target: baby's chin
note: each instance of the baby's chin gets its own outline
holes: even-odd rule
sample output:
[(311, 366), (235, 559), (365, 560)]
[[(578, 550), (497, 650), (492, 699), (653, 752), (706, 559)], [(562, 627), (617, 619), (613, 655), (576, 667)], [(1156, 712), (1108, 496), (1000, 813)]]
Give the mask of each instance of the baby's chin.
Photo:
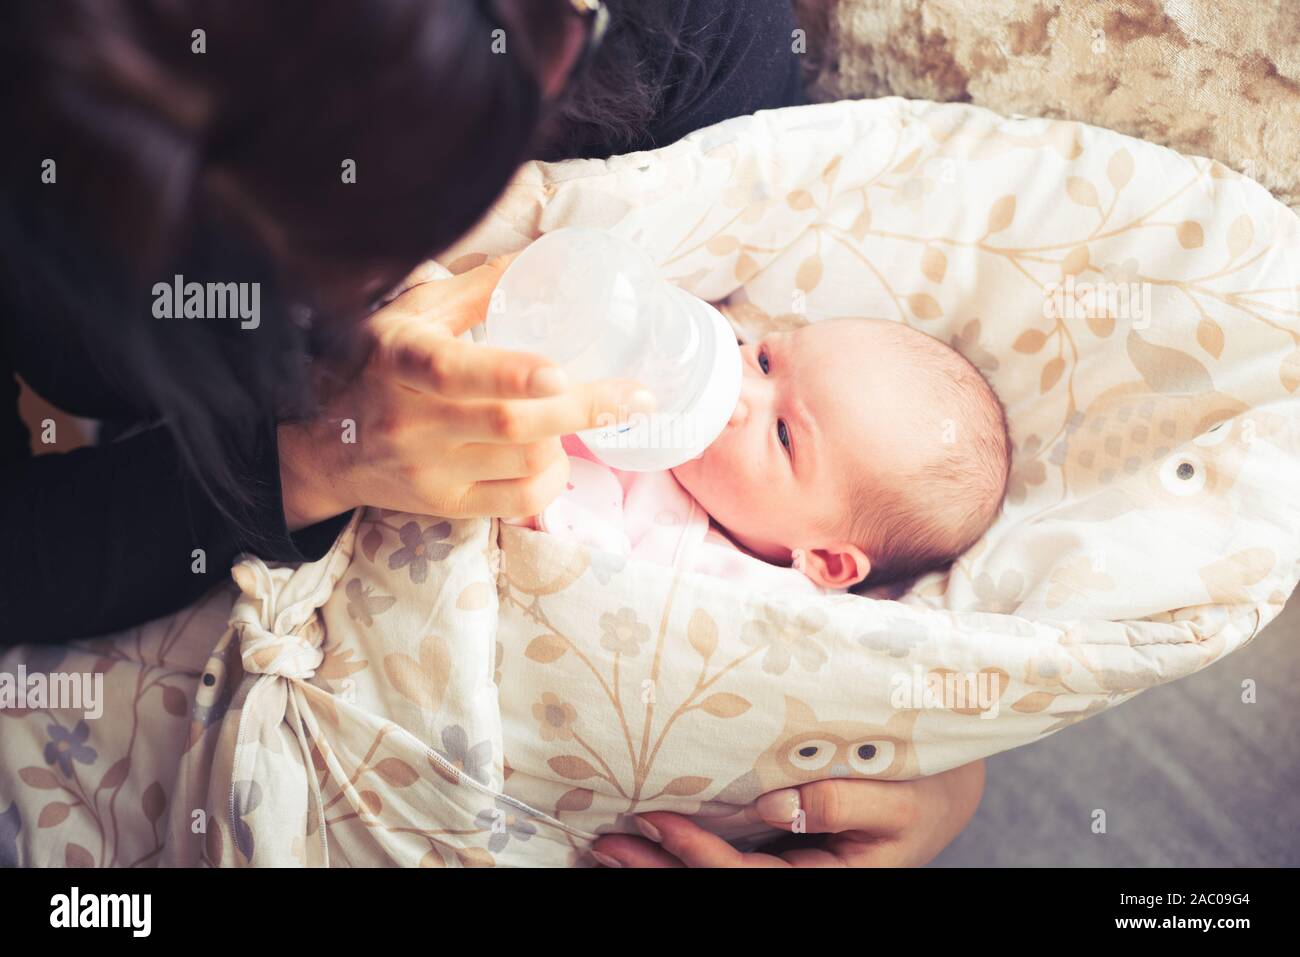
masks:
[[(679, 483), (699, 504), (710, 517), (713, 523), (740, 546), (768, 560), (777, 561), (788, 553), (772, 546), (763, 546), (746, 534), (746, 529), (726, 523), (720, 516), (736, 505), (736, 492), (733, 483), (725, 482), (718, 486), (708, 480), (713, 465), (723, 466), (725, 460), (718, 456), (711, 456), (708, 449), (702, 456), (670, 470)], [(715, 501), (714, 491), (724, 500)]]
[(714, 514), (715, 503), (712, 499), (712, 482), (707, 481), (711, 471), (707, 448), (703, 455), (668, 470), (686, 492), (710, 515)]
[(669, 470), (681, 485), (694, 496), (692, 489), (693, 480), (695, 476), (700, 459), (696, 458)]
[(710, 466), (712, 459), (710, 447), (698, 456), (670, 470), (679, 483), (696, 499), (707, 498), (705, 477), (709, 474)]

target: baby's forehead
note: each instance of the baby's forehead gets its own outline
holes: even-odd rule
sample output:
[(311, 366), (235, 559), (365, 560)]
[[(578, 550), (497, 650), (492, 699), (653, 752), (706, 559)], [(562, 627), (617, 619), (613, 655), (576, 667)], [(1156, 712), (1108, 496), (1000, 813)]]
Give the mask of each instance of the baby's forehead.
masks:
[(791, 336), (803, 346), (813, 350), (836, 349), (882, 348), (897, 349), (909, 339), (925, 335), (899, 323), (877, 319), (840, 317), (810, 322), (792, 331)]
[(800, 397), (818, 421), (823, 432), (836, 443), (840, 455), (890, 463), (896, 467), (926, 457), (927, 438), (945, 417), (960, 414), (960, 410), (949, 408), (951, 390), (943, 388), (945, 346), (937, 340), (927, 341), (920, 332), (878, 320), (839, 319), (821, 321), (798, 329), (791, 337), (792, 352), (797, 353), (797, 378)]
[[(837, 389), (852, 381), (884, 387), (906, 388), (908, 384), (934, 377), (936, 353), (918, 332), (885, 321), (861, 319), (834, 319), (807, 324), (790, 335), (791, 350), (797, 357), (801, 384), (808, 386), (826, 385)], [(936, 339), (932, 346), (943, 348)]]
[(817, 420), (823, 431), (844, 441), (860, 443), (866, 440), (891, 435), (895, 421), (906, 407), (909, 380), (914, 382), (923, 372), (874, 330), (860, 327), (853, 321), (827, 320), (796, 330), (789, 338), (788, 344), (794, 367), (792, 371), (799, 400)]

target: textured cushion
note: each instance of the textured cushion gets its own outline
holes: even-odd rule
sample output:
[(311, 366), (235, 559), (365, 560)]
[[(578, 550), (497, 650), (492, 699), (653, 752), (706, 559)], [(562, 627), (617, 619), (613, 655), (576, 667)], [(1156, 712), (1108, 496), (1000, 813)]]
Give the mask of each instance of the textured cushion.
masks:
[(1211, 157), (1254, 178), (1289, 205), (1300, 205), (1300, 26), (1300, 7), (1289, 0), (1099, 0), (1086, 3), (1046, 0), (799, 0), (795, 5), (808, 35), (808, 71), (813, 96), (824, 100), (891, 95), (973, 103), (1005, 113), (1076, 120), (1102, 126), (1186, 152)]

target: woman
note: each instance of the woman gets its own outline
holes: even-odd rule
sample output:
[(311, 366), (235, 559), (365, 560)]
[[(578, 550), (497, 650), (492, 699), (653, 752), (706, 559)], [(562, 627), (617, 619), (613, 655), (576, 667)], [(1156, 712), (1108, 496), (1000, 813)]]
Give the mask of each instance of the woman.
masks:
[[(80, 638), (120, 630), (186, 606), (223, 576), (240, 550), (281, 562), (318, 559), (357, 504), (449, 515), (520, 513), (554, 496), (566, 465), (555, 434), (586, 427), (629, 401), (630, 386), (564, 389), (538, 359), (498, 355), (451, 341), (447, 327), (414, 329), (405, 319), (412, 308), (446, 317), (489, 293), (495, 270), (416, 292), (360, 324), (373, 301), (474, 223), (527, 155), (547, 96), (560, 90), (590, 28), (566, 0), (526, 3), (142, 3), (69, 0), (7, 6), (4, 25), (5, 115), (15, 148), (5, 151), (0, 284), (1, 366), (69, 413), (136, 426), (135, 433), (103, 447), (32, 458), (21, 421), (12, 410), (3, 423), (4, 538), (0, 606), (9, 643)], [(653, 146), (728, 116), (794, 101), (799, 84), (777, 4), (711, 2), (673, 6), (622, 4), (590, 80), (561, 102), (534, 153), (589, 156)], [(263, 321), (157, 318), (152, 289), (175, 278), (256, 288)], [(514, 401), (553, 391), (544, 403)], [(783, 49), (783, 69), (768, 69)]]
[[(0, 242), (1, 363), (54, 405), (74, 414), (135, 425), (133, 432), (106, 446), (32, 458), (16, 414), (5, 422), (3, 577), (0, 600), (7, 641), (59, 640), (109, 633), (184, 607), (223, 576), (242, 549), (282, 562), (316, 559), (331, 542), (355, 501), (322, 495), (317, 476), (329, 468), (348, 488), (365, 484), (369, 463), (398, 478), (371, 503), (487, 514), (533, 486), (551, 462), (499, 437), (490, 416), (509, 406), (512, 384), (541, 363), (481, 355), (469, 364), (448, 337), (392, 328), (410, 300), (361, 323), (371, 304), (421, 260), (449, 244), (481, 215), (524, 157), (547, 95), (558, 91), (584, 40), (585, 25), (564, 0), (499, 5), (425, 2), (149, 3), (69, 0), (6, 5), (3, 15), (4, 114), (14, 148), (4, 150)], [(154, 288), (180, 275), (185, 283), (236, 283), (259, 308), (258, 320), (160, 318)], [(484, 479), (502, 476), (502, 460), (520, 456), (532, 470), (472, 500), (449, 477), (436, 420), (461, 412), (454, 448), (489, 441), (499, 446), (473, 464)], [(340, 429), (326, 445), (298, 441), (325, 399), (356, 422), (366, 454), (338, 455)], [(567, 392), (548, 412), (547, 427), (583, 424), (590, 396)], [(428, 412), (407, 399), (411, 382), (430, 395), (432, 436), (390, 437)], [(418, 368), (462, 362), (449, 381), (428, 382)], [(508, 56), (492, 53), (494, 30), (511, 38)], [(466, 388), (490, 397), (465, 403)]]
[[(374, 307), (414, 265), (444, 248), (473, 224), (527, 156), (597, 156), (659, 145), (727, 116), (798, 102), (797, 62), (790, 52), (791, 13), (781, 0), (617, 5), (607, 44), (582, 79), (557, 99), (594, 30), (594, 4), (580, 0), (471, 2), (290, 0), (269, 3), (62, 1), (6, 5), (0, 16), (0, 98), (11, 145), (0, 155), (0, 367), (70, 414), (127, 425), (113, 443), (59, 454), (29, 455), (27, 430), (13, 411), (4, 421), (0, 617), (6, 642), (56, 641), (106, 634), (183, 608), (221, 579), (241, 550), (277, 562), (320, 558), (354, 508), (362, 504), (451, 516), (535, 513), (561, 489), (566, 462), (557, 439), (632, 404), (635, 382), (571, 385), (545, 360), (462, 343), (454, 337), (481, 318), (500, 265), (413, 289), (376, 311)], [(213, 307), (213, 289), (239, 292), (240, 316)]]

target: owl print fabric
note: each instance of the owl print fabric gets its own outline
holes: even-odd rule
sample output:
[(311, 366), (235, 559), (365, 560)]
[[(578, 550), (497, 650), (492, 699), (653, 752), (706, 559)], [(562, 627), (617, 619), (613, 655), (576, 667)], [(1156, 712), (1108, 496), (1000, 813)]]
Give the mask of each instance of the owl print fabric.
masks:
[(487, 866), (583, 864), (593, 834), (630, 828), (628, 814), (660, 808), (685, 812), (731, 838), (757, 832), (745, 806), (765, 790), (827, 777), (901, 779), (934, 773), (1042, 738), (1156, 685), (1194, 672), (1251, 640), (1279, 611), (1300, 577), (1300, 302), (1300, 226), (1294, 213), (1224, 166), (1072, 122), (1003, 119), (976, 107), (889, 99), (799, 107), (728, 121), (653, 153), (523, 168), (494, 211), (430, 273), (458, 273), (563, 225), (609, 228), (649, 250), (679, 285), (723, 307), (743, 338), (830, 317), (889, 317), (949, 341), (988, 376), (1008, 409), (1015, 451), (1008, 502), (1000, 519), (949, 571), (922, 577), (901, 595), (786, 595), (485, 519), (454, 521), (375, 510), (359, 513), (323, 561), (296, 569), (265, 568), (250, 558), (202, 610), (64, 651), (59, 668), (101, 670), (118, 714), (87, 725), (68, 712), (0, 713), (0, 862)]

